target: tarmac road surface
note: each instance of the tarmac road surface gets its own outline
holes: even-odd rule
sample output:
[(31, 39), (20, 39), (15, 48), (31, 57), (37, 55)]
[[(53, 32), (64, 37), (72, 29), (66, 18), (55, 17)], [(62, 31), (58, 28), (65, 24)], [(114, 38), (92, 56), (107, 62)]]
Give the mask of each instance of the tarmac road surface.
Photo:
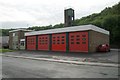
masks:
[(7, 57), (3, 56), (2, 59), (2, 77), (5, 78), (118, 78), (118, 68), (114, 67), (103, 67), (97, 66), (81, 65), (70, 64), (62, 63), (52, 62), (44, 61), (40, 61), (27, 59), (17, 58)]

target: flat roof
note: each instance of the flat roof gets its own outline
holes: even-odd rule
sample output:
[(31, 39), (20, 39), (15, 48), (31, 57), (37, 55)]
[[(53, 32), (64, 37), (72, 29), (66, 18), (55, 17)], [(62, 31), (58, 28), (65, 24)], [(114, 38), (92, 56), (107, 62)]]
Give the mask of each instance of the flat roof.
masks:
[(27, 32), (26, 31), (25, 36), (40, 35), (43, 34), (47, 34), (60, 33), (69, 32), (82, 31), (92, 30), (98, 32), (109, 35), (109, 31), (106, 30), (98, 27), (90, 24), (91, 25), (87, 25), (75, 26), (69, 27), (59, 28), (46, 30), (38, 31)]
[(31, 30), (21, 29), (17, 29), (15, 30), (8, 31), (10, 32), (8, 33), (12, 32), (21, 31), (19, 30), (26, 31), (33, 31)]

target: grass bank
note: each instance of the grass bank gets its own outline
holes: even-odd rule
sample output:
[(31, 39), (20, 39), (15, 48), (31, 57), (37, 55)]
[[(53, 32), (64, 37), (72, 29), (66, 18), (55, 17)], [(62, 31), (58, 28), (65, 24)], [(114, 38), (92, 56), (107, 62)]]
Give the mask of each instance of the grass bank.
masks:
[(15, 50), (5, 49), (0, 49), (1, 54), (2, 53), (7, 52), (13, 52)]

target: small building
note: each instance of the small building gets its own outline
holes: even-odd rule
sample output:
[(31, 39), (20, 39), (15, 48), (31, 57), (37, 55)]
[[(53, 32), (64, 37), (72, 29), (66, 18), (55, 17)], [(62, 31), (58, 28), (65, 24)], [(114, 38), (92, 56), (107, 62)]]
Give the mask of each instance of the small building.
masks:
[(0, 39), (0, 48), (9, 48), (9, 36), (1, 36)]
[(96, 47), (101, 44), (109, 44), (109, 31), (103, 29), (93, 25), (83, 25), (79, 26), (74, 26), (61, 28), (46, 30), (39, 31), (27, 32), (25, 34), (26, 46), (26, 50), (40, 50), (55, 51), (72, 52), (94, 52), (96, 51)]
[(20, 45), (20, 40), (23, 39), (25, 39), (24, 33), (26, 32), (30, 32), (30, 30), (21, 29), (17, 29), (15, 30), (9, 31), (9, 48), (12, 49), (17, 49), (15, 50), (20, 49), (21, 43)]

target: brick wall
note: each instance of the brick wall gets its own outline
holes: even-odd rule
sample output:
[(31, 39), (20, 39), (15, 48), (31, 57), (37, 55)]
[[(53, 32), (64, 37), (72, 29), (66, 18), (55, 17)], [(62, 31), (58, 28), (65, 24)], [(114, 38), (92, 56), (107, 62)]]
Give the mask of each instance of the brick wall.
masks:
[(90, 30), (92, 31), (89, 31), (89, 52), (96, 52), (96, 47), (101, 44), (109, 44), (109, 35), (101, 33), (94, 31)]

